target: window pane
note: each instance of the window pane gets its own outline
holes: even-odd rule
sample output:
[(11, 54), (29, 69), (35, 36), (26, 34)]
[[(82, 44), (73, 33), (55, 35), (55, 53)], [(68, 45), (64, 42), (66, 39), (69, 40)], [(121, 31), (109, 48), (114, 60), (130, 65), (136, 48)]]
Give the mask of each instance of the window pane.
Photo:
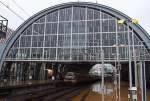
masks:
[(87, 8), (87, 20), (91, 20), (95, 17), (93, 16), (94, 14), (93, 13), (93, 9)]
[(78, 22), (73, 22), (72, 29), (72, 33), (78, 33)]

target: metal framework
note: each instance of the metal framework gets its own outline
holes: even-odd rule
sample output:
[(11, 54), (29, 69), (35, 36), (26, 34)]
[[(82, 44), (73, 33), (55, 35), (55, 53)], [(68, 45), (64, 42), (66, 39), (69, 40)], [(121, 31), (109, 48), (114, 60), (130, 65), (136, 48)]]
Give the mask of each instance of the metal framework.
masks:
[[(130, 88), (134, 87), (132, 81), (133, 80), (132, 73), (132, 63), (134, 63), (135, 77), (135, 86), (137, 86), (137, 81), (136, 79), (137, 75), (136, 67), (138, 62), (142, 63), (139, 65), (145, 67), (145, 62), (150, 60), (150, 56), (149, 51), (150, 47), (149, 45), (150, 41), (150, 37), (146, 31), (136, 24), (131, 23), (131, 18), (120, 12), (112, 8), (103, 5), (85, 2), (72, 2), (74, 3), (69, 3), (57, 5), (46, 9), (34, 15), (26, 21), (18, 28), (7, 42), (2, 54), (0, 54), (0, 71), (3, 77), (12, 77), (18, 80), (27, 80), (31, 78), (34, 79), (45, 79), (46, 72), (45, 71), (50, 65), (53, 70), (54, 63), (59, 62), (71, 63), (76, 62), (96, 62), (94, 63), (102, 62), (100, 63), (113, 62), (116, 64), (117, 60), (120, 67), (120, 63), (125, 62), (129, 64), (129, 72)], [(144, 71), (146, 70), (141, 70), (141, 80), (144, 86), (141, 87), (144, 95), (145, 86), (145, 81), (146, 77)], [(118, 25), (117, 21), (123, 18), (126, 22), (122, 25)], [(60, 68), (61, 70), (61, 66), (56, 66)], [(119, 74), (120, 76), (120, 69)]]
[[(146, 61), (150, 60), (149, 53), (146, 47), (142, 42), (139, 36), (133, 30), (130, 26), (122, 25), (118, 25), (118, 20), (115, 16), (108, 14), (100, 9), (100, 10), (83, 6), (81, 7), (75, 6), (64, 8), (47, 14), (43, 16), (39, 19), (34, 22), (23, 31), (16, 40), (11, 47), (9, 51), (3, 61), (44, 61), (66, 61), (76, 61), (74, 62), (81, 61), (97, 61), (101, 60), (100, 54), (99, 50), (103, 49), (105, 54), (104, 61), (114, 61), (116, 58), (112, 54), (120, 54), (120, 60), (124, 61), (128, 61), (130, 59), (135, 59), (129, 57), (134, 57), (134, 50), (138, 50), (139, 54), (139, 59), (142, 60), (146, 60)], [(146, 57), (145, 54), (149, 54)], [(88, 55), (83, 54), (87, 53)]]
[(8, 21), (7, 19), (0, 15), (0, 38), (5, 38), (6, 36), (7, 29)]
[[(75, 2), (63, 4), (48, 8), (34, 15), (26, 21), (18, 28), (7, 42), (3, 52), (0, 57), (0, 70), (3, 74), (12, 72), (16, 73), (18, 79), (28, 79), (28, 75), (34, 74), (35, 80), (44, 76), (39, 76), (39, 73), (43, 74), (46, 67), (46, 62), (64, 62), (68, 63), (77, 62), (103, 62), (113, 62), (117, 61), (124, 62), (129, 62), (131, 68), (131, 62), (144, 61), (150, 61), (150, 57), (149, 52), (150, 47), (147, 42), (150, 42), (150, 38), (148, 34), (138, 25), (130, 23), (130, 18), (124, 14), (116, 10), (106, 6), (98, 4), (83, 2)], [(129, 22), (127, 22), (121, 26), (117, 23), (119, 19), (124, 19)], [(104, 52), (104, 57), (105, 58), (101, 59), (101, 53), (102, 49)], [(25, 73), (22, 71), (26, 71)], [(113, 55), (116, 54), (116, 56)]]

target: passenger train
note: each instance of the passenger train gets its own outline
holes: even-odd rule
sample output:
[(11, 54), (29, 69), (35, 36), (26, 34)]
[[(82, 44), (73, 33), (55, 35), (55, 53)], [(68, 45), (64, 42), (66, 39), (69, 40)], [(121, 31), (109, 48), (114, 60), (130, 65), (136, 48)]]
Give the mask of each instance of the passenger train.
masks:
[(67, 72), (64, 78), (64, 82), (67, 83), (75, 83), (73, 84), (87, 82), (91, 82), (95, 80), (97, 79), (93, 78), (89, 75), (88, 76), (88, 72), (87, 74), (85, 73), (86, 74), (82, 73), (68, 72)]

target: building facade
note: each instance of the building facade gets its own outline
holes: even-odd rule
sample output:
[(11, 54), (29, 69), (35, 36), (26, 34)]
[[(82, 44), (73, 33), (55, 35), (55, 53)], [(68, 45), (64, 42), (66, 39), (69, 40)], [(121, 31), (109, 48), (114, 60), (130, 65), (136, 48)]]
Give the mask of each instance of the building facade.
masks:
[[(71, 3), (67, 3), (54, 6), (46, 9), (34, 15), (26, 21), (18, 28), (7, 42), (5, 46), (1, 55), (0, 65), (0, 69), (2, 77), (10, 78), (12, 75), (14, 79), (23, 80), (28, 80), (30, 75), (32, 75), (32, 79), (45, 79), (45, 70), (50, 67), (54, 67), (51, 64), (56, 63), (64, 64), (63, 63), (80, 63), (84, 62), (91, 63), (95, 63), (103, 61), (112, 63), (118, 61), (121, 63), (127, 63), (131, 66), (136, 61), (143, 61), (149, 64), (150, 58), (149, 52), (150, 46), (149, 47), (150, 38), (147, 32), (137, 24), (132, 23), (132, 19), (120, 12), (112, 8), (102, 5), (93, 3), (81, 2), (75, 2)], [(124, 19), (124, 24), (119, 24), (118, 21)], [(102, 59), (102, 52), (104, 53), (104, 57)]]

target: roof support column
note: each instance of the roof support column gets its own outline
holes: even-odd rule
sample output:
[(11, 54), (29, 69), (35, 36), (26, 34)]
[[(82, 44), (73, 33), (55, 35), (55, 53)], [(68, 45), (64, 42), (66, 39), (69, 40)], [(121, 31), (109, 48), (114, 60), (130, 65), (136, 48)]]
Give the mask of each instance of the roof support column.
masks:
[(70, 62), (72, 59), (72, 33), (73, 21), (73, 5), (71, 8), (72, 13), (71, 14), (71, 37), (70, 50)]
[(56, 53), (55, 60), (58, 60), (58, 44), (59, 46), (58, 42), (59, 40), (58, 39), (59, 27), (59, 9), (58, 12), (58, 18), (57, 31), (57, 35), (56, 48)]

